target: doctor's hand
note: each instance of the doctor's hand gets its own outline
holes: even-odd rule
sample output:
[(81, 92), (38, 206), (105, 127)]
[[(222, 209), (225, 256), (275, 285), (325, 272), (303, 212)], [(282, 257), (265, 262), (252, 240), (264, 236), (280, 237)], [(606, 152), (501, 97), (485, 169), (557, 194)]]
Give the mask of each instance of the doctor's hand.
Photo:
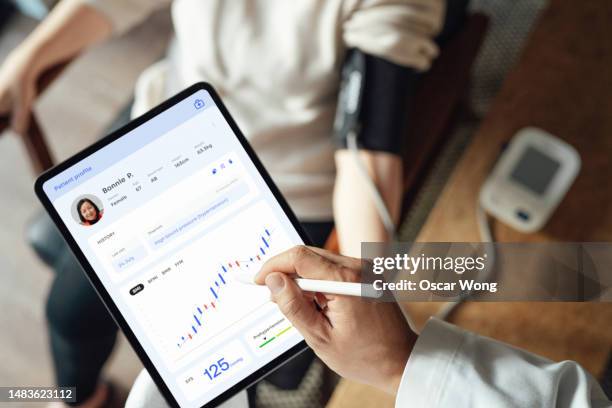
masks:
[[(391, 394), (396, 394), (407, 361), (417, 337), (410, 329), (397, 304), (369, 301), (355, 297), (303, 292), (292, 279), (296, 276), (313, 279), (355, 282), (360, 282), (361, 259), (340, 256), (318, 248), (297, 246), (268, 260), (256, 277), (256, 283), (267, 285), (271, 292), (272, 299), (305, 339), (308, 344), (329, 367), (345, 378), (372, 385)], [(313, 298), (320, 307), (316, 308)]]

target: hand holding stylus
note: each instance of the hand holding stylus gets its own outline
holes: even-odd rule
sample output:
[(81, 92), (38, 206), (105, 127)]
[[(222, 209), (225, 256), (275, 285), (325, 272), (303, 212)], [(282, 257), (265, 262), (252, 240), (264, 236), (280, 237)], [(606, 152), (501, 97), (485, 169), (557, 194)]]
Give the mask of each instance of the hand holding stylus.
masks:
[[(393, 394), (397, 391), (404, 368), (417, 337), (409, 328), (397, 304), (367, 301), (357, 297), (340, 295), (304, 292), (292, 278), (295, 274), (302, 278), (341, 282), (359, 283), (361, 260), (337, 255), (321, 249), (303, 246), (297, 246), (268, 260), (254, 279), (258, 285), (265, 284), (270, 289), (273, 300), (284, 314), (304, 337), (307, 343), (324, 362), (341, 376), (372, 385)], [(313, 296), (321, 307), (317, 308), (312, 300)]]

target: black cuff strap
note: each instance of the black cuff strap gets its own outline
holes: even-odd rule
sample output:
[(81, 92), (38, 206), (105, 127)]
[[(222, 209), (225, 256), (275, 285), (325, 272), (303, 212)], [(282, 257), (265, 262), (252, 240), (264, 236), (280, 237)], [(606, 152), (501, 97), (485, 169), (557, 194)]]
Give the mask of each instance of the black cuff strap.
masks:
[[(350, 51), (347, 61), (353, 61), (356, 57), (355, 53), (361, 53), (360, 57), (364, 63), (357, 65), (363, 68), (362, 77), (361, 101), (357, 117), (358, 125), (355, 129), (358, 135), (358, 142), (360, 147), (367, 150), (380, 151), (401, 155), (402, 144), (406, 134), (406, 128), (409, 122), (409, 109), (421, 74), (410, 68), (404, 67), (385, 60), (381, 58), (365, 54), (355, 49)], [(340, 147), (346, 148), (346, 134), (336, 134)], [(337, 126), (337, 131), (342, 128)]]

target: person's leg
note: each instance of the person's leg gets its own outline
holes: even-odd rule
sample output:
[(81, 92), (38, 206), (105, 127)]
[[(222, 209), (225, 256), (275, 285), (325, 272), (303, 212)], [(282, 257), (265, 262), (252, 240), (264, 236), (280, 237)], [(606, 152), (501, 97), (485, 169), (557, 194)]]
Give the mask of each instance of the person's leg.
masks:
[(323, 221), (321, 222), (301, 222), (302, 227), (310, 238), (313, 245), (319, 247), (323, 247), (332, 231), (334, 226), (333, 222), (329, 221)]
[(137, 377), (134, 382), (129, 393), (125, 406), (125, 408), (165, 408), (169, 406), (146, 370), (142, 370)]
[(46, 307), (51, 350), (54, 364), (57, 386), (75, 386), (77, 403), (81, 403), (89, 399), (97, 389), (101, 370), (112, 350), (116, 339), (117, 327), (70, 251), (66, 251), (58, 257), (54, 265), (56, 275), (49, 294)]

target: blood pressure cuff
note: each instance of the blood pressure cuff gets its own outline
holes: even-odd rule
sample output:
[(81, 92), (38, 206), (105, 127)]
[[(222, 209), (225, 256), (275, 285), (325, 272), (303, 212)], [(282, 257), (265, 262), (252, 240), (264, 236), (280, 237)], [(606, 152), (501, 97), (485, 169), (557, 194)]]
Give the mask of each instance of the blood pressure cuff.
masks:
[[(398, 65), (381, 58), (363, 53), (355, 48), (348, 53), (344, 68), (349, 63), (354, 63), (355, 53), (360, 53), (364, 58), (364, 63), (357, 64), (364, 69), (364, 81), (361, 92), (361, 104), (357, 121), (359, 125), (356, 129), (360, 148), (397, 154), (401, 154), (403, 146), (411, 120), (410, 114), (419, 81), (423, 74), (412, 69)], [(459, 30), (465, 21), (469, 0), (446, 0), (446, 10), (444, 22), (441, 32), (434, 40), (441, 48)], [(339, 147), (346, 148), (347, 134), (341, 134), (336, 133), (335, 138)], [(343, 131), (347, 133), (348, 126), (339, 126), (335, 124), (336, 129), (342, 127)]]
[[(379, 57), (363, 54), (365, 62), (361, 96), (361, 102), (358, 114), (357, 140), (360, 148), (367, 150), (386, 152), (399, 155), (401, 154), (407, 128), (410, 122), (409, 116), (418, 82), (422, 74), (413, 69), (395, 64)], [(339, 148), (346, 148), (346, 135), (335, 135)], [(362, 52), (353, 48), (347, 57), (347, 61), (355, 57), (354, 53)]]

